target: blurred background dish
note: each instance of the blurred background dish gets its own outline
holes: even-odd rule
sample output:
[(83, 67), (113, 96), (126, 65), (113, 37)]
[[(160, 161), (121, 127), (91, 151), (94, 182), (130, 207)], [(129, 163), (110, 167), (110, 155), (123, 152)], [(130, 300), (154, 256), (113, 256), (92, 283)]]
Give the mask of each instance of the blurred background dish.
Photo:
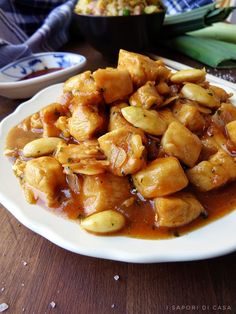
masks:
[(165, 15), (165, 10), (164, 10), (157, 13), (125, 16), (103, 16), (83, 15), (79, 14), (75, 17), (78, 21), (80, 32), (93, 47), (107, 57), (116, 57), (117, 54), (120, 48), (133, 51), (141, 51), (147, 48), (158, 38)]
[(14, 99), (21, 99), (30, 97), (43, 88), (52, 84), (62, 82), (68, 78), (78, 73), (86, 63), (86, 59), (84, 56), (77, 54), (62, 52), (50, 52), (46, 53), (38, 53), (13, 62), (0, 69), (0, 95)]
[[(174, 49), (179, 51), (210, 66), (215, 67), (235, 66), (235, 47), (228, 44), (224, 47), (225, 43), (212, 41), (211, 39), (193, 38), (191, 32), (201, 29), (209, 28), (209, 26), (227, 19), (236, 7), (225, 2), (215, 2), (210, 0), (206, 0), (200, 3), (196, 2), (177, 3), (166, 0), (163, 1), (166, 6), (166, 9), (159, 0), (116, 1), (100, 0), (79, 0), (74, 11), (78, 27), (77, 38), (82, 34), (90, 45), (107, 57), (111, 59), (115, 59), (120, 48), (123, 49), (140, 52), (154, 48), (159, 49), (165, 46), (169, 49)], [(231, 37), (235, 38), (233, 28)], [(165, 12), (178, 13), (169, 15)], [(224, 40), (225, 36), (220, 40)]]
[(163, 6), (161, 0), (137, 0), (133, 1), (125, 0), (114, 1), (110, 0), (79, 0), (76, 5), (75, 10), (78, 14), (88, 15), (107, 16), (123, 16), (134, 15), (149, 14), (156, 13), (163, 10)]

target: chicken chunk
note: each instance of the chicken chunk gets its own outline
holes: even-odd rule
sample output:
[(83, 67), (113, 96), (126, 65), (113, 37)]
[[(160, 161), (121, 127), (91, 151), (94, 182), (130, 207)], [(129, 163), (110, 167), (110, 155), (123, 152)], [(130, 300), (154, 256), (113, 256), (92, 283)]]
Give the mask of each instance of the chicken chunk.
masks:
[(209, 161), (203, 161), (201, 162), (191, 169), (187, 170), (187, 175), (191, 183), (196, 186), (199, 190), (204, 191), (208, 191), (222, 186), (229, 181), (236, 179), (236, 164), (235, 160), (222, 150), (219, 150), (217, 153), (210, 157)]
[(166, 78), (170, 75), (170, 71), (163, 65), (153, 60), (146, 56), (131, 52), (121, 49), (119, 53), (118, 65), (118, 69), (124, 69), (128, 70), (131, 76), (133, 82), (136, 87), (140, 87), (149, 81), (155, 81), (159, 78)]
[(133, 86), (131, 78), (127, 69), (126, 69), (105, 68), (107, 69), (99, 69), (93, 73), (93, 75), (97, 88), (102, 91), (105, 101), (105, 102), (109, 104), (117, 100), (121, 100), (125, 98), (133, 92)]
[(217, 97), (221, 103), (224, 102), (228, 102), (229, 98), (233, 95), (232, 94), (228, 94), (224, 89), (217, 86), (211, 85), (209, 87), (210, 91), (212, 91), (216, 98)]
[(103, 100), (102, 94), (98, 89), (93, 77), (91, 71), (87, 71), (72, 77), (65, 82), (63, 90), (64, 90), (64, 93), (68, 92), (72, 92), (73, 94), (76, 98), (76, 102), (79, 103), (86, 105), (96, 105), (102, 102)]
[(199, 138), (179, 122), (172, 122), (169, 126), (165, 133), (163, 137), (161, 143), (165, 152), (170, 155), (178, 158), (189, 167), (193, 167), (198, 159), (201, 151), (201, 142)]
[(201, 132), (204, 128), (205, 124), (205, 120), (201, 113), (200, 112), (197, 107), (189, 103), (182, 103), (179, 101), (178, 103), (177, 101), (173, 108), (173, 113), (176, 118), (185, 126), (191, 131), (194, 132)]
[(82, 191), (82, 201), (84, 210), (86, 215), (89, 215), (95, 212), (114, 209), (118, 207), (127, 199), (131, 197), (130, 191), (130, 187), (129, 182), (127, 177), (118, 177), (110, 173), (99, 174), (101, 175), (91, 176), (85, 176), (84, 179)]
[(33, 191), (36, 199), (41, 197), (46, 202), (49, 207), (53, 207), (58, 206), (58, 202), (59, 190), (64, 187), (66, 183), (65, 179), (65, 175), (63, 173), (63, 169), (59, 162), (55, 158), (51, 157), (40, 157), (35, 159), (29, 160), (26, 164), (24, 173), (24, 177), (25, 187)]
[(227, 140), (227, 139), (221, 128), (216, 125), (212, 124), (208, 129), (206, 134), (202, 139), (203, 148), (204, 150), (208, 150), (209, 149), (211, 151), (215, 150), (216, 152), (220, 149), (226, 150)]
[(222, 127), (223, 125), (223, 127), (228, 123), (232, 121), (236, 120), (236, 107), (229, 103), (222, 103), (220, 107), (215, 113), (212, 118), (213, 122), (219, 126)]
[(65, 138), (69, 138), (70, 137), (70, 133), (68, 127), (68, 117), (64, 116), (60, 116), (55, 123), (56, 129), (57, 127), (60, 131), (61, 129), (62, 134)]
[(207, 161), (203, 161), (197, 165), (193, 168), (188, 171), (187, 174), (189, 179), (192, 184), (196, 186), (199, 190), (204, 191), (209, 191), (213, 189), (217, 188), (225, 184), (228, 180), (228, 175), (225, 171), (223, 166), (214, 165), (213, 166), (211, 162)]
[(215, 141), (214, 138), (207, 136), (206, 136), (201, 139), (202, 145), (202, 149), (200, 155), (199, 160), (207, 160), (219, 150), (219, 146), (218, 145)]
[(75, 139), (79, 141), (83, 141), (89, 139), (90, 139), (97, 133), (104, 131), (104, 130), (106, 126), (106, 119), (105, 114), (102, 109), (102, 108), (96, 106), (78, 105), (76, 109), (74, 111), (71, 118), (68, 119), (68, 128), (70, 133)]
[[(86, 71), (82, 73), (69, 78), (69, 79), (65, 81), (63, 88), (63, 92), (65, 93), (69, 92), (73, 92), (71, 93), (85, 89), (87, 90), (86, 84), (88, 80), (90, 81), (92, 79), (91, 75), (91, 71)], [(90, 83), (88, 87), (88, 89), (91, 90), (96, 90), (95, 85), (95, 83), (93, 87)]]
[(131, 124), (127, 122), (127, 121), (123, 116), (121, 112), (121, 109), (126, 107), (129, 105), (127, 104), (122, 102), (111, 107), (110, 110), (110, 117), (109, 121), (108, 130), (111, 131), (124, 127), (130, 127), (131, 125)]
[(157, 92), (161, 95), (168, 95), (170, 92), (171, 91), (169, 86), (166, 82), (162, 81), (160, 81), (156, 86)]
[(65, 116), (67, 113), (68, 109), (60, 104), (58, 103), (53, 103), (43, 108), (40, 112), (40, 118), (42, 123), (43, 129), (43, 136), (48, 137), (60, 136), (59, 135), (61, 131), (61, 130), (56, 127), (56, 122), (60, 116)]
[[(201, 153), (200, 160), (208, 160), (210, 156), (214, 155), (219, 150), (223, 150), (227, 153), (230, 151), (234, 152), (235, 148), (234, 146), (235, 146), (233, 141), (227, 139), (226, 134), (228, 132), (226, 127), (226, 132), (224, 132), (224, 129), (218, 125), (213, 123), (214, 124), (211, 124), (206, 133), (201, 139), (202, 145), (202, 149)], [(228, 135), (229, 137), (229, 132)]]
[(23, 161), (19, 159), (16, 159), (16, 160), (13, 166), (13, 170), (15, 175), (22, 180), (24, 176), (24, 172), (26, 164), (26, 161)]
[(69, 163), (77, 162), (81, 160), (82, 159), (89, 159), (94, 158), (100, 160), (105, 158), (104, 154), (101, 151), (97, 140), (89, 140), (79, 144), (68, 144), (70, 145), (63, 144), (59, 146), (55, 154), (55, 158), (62, 164)]
[(129, 101), (132, 106), (135, 106), (142, 107), (145, 109), (149, 109), (154, 105), (159, 106), (161, 105), (163, 101), (163, 97), (161, 97), (158, 93), (156, 88), (155, 87), (155, 82), (151, 82), (149, 80), (146, 84), (141, 87), (130, 97)]
[(110, 169), (115, 175), (121, 176), (134, 173), (140, 170), (145, 164), (145, 160), (144, 156), (145, 148), (143, 145), (141, 136), (133, 131), (129, 130), (125, 128), (121, 128), (107, 133), (99, 138), (98, 141), (102, 150), (110, 163)]
[(62, 165), (66, 174), (71, 174), (76, 173), (80, 174), (93, 175), (102, 173), (106, 171), (108, 167), (109, 162), (105, 160), (105, 156), (100, 150), (97, 140), (90, 140), (79, 144), (75, 144), (63, 145), (59, 146), (55, 155), (55, 157)]
[(232, 142), (236, 144), (236, 120), (234, 121), (233, 121), (227, 124), (226, 127), (227, 132), (229, 137)]
[(156, 198), (154, 199), (154, 203), (156, 211), (156, 223), (161, 227), (177, 227), (185, 225), (197, 218), (204, 209), (200, 202), (196, 199), (194, 195), (190, 193), (179, 192), (174, 195)]
[(184, 188), (188, 185), (188, 180), (178, 160), (174, 157), (167, 157), (165, 158), (159, 158), (153, 161), (145, 168), (132, 176), (134, 184), (137, 189), (143, 197), (148, 198), (153, 198), (168, 195), (179, 191)]

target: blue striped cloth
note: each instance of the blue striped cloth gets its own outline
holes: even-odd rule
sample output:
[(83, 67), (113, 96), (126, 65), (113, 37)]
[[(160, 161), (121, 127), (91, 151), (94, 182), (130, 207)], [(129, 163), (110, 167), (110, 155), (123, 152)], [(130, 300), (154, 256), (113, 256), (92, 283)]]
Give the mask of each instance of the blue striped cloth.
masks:
[(212, 0), (199, 0), (195, 1), (191, 0), (164, 0), (162, 1), (165, 6), (166, 6), (167, 10), (167, 14), (171, 14), (172, 15), (178, 13), (184, 12), (185, 11), (189, 11), (196, 8), (209, 4), (215, 2)]
[[(58, 50), (68, 39), (68, 29), (71, 19), (74, 7), (77, 0), (0, 0), (0, 68), (8, 63), (36, 52)], [(211, 0), (200, 0), (196, 1), (188, 0), (163, 0), (164, 4), (166, 5), (168, 14), (173, 14), (178, 13), (207, 4), (211, 3)]]
[(73, 9), (77, 0), (4, 0), (0, 0), (0, 68), (8, 63), (36, 52), (47, 51), (53, 51), (59, 49), (68, 39), (68, 28), (70, 23)]

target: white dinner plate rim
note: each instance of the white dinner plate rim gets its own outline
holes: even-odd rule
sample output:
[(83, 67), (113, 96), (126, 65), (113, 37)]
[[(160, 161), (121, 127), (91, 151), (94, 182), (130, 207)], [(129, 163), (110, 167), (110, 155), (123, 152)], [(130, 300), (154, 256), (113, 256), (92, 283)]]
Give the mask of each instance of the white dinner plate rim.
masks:
[[(29, 205), (24, 199), (23, 193), (20, 188), (19, 184), (12, 172), (11, 166), (6, 157), (2, 155), (4, 147), (5, 137), (9, 129), (15, 125), (24, 118), (39, 109), (40, 100), (45, 98), (55, 101), (58, 96), (62, 91), (62, 84), (55, 84), (37, 93), (34, 97), (18, 106), (16, 110), (2, 121), (0, 125), (0, 172), (5, 173), (0, 178), (0, 201), (23, 225), (59, 246), (67, 250), (80, 254), (94, 257), (126, 262), (141, 263), (150, 263), (199, 260), (219, 256), (235, 251), (236, 247), (236, 228), (232, 228), (232, 222), (236, 217), (236, 210), (220, 219), (180, 237), (164, 240), (151, 240), (131, 238), (122, 236), (106, 237), (101, 237), (92, 235), (82, 230), (78, 224), (73, 221), (63, 218), (37, 205)], [(225, 226), (222, 231), (222, 237), (218, 231), (222, 224)], [(48, 103), (42, 103), (41, 108)], [(224, 86), (227, 90), (227, 81)], [(63, 226), (63, 231), (59, 229)], [(7, 189), (10, 185), (11, 189)]]

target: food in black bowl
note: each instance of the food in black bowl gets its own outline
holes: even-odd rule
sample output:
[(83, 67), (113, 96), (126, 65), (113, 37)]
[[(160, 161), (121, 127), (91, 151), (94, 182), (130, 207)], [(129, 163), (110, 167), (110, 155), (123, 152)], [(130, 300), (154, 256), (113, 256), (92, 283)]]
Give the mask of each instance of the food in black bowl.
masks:
[(163, 23), (165, 14), (165, 10), (160, 1), (151, 0), (147, 1), (140, 0), (132, 1), (110, 1), (102, 0), (96, 1), (80, 0), (77, 5), (75, 11), (77, 15), (76, 17), (78, 21), (80, 32), (92, 46), (106, 56), (111, 57), (116, 56), (120, 48), (136, 51), (144, 50), (150, 46), (154, 46), (160, 33), (161, 27)]

